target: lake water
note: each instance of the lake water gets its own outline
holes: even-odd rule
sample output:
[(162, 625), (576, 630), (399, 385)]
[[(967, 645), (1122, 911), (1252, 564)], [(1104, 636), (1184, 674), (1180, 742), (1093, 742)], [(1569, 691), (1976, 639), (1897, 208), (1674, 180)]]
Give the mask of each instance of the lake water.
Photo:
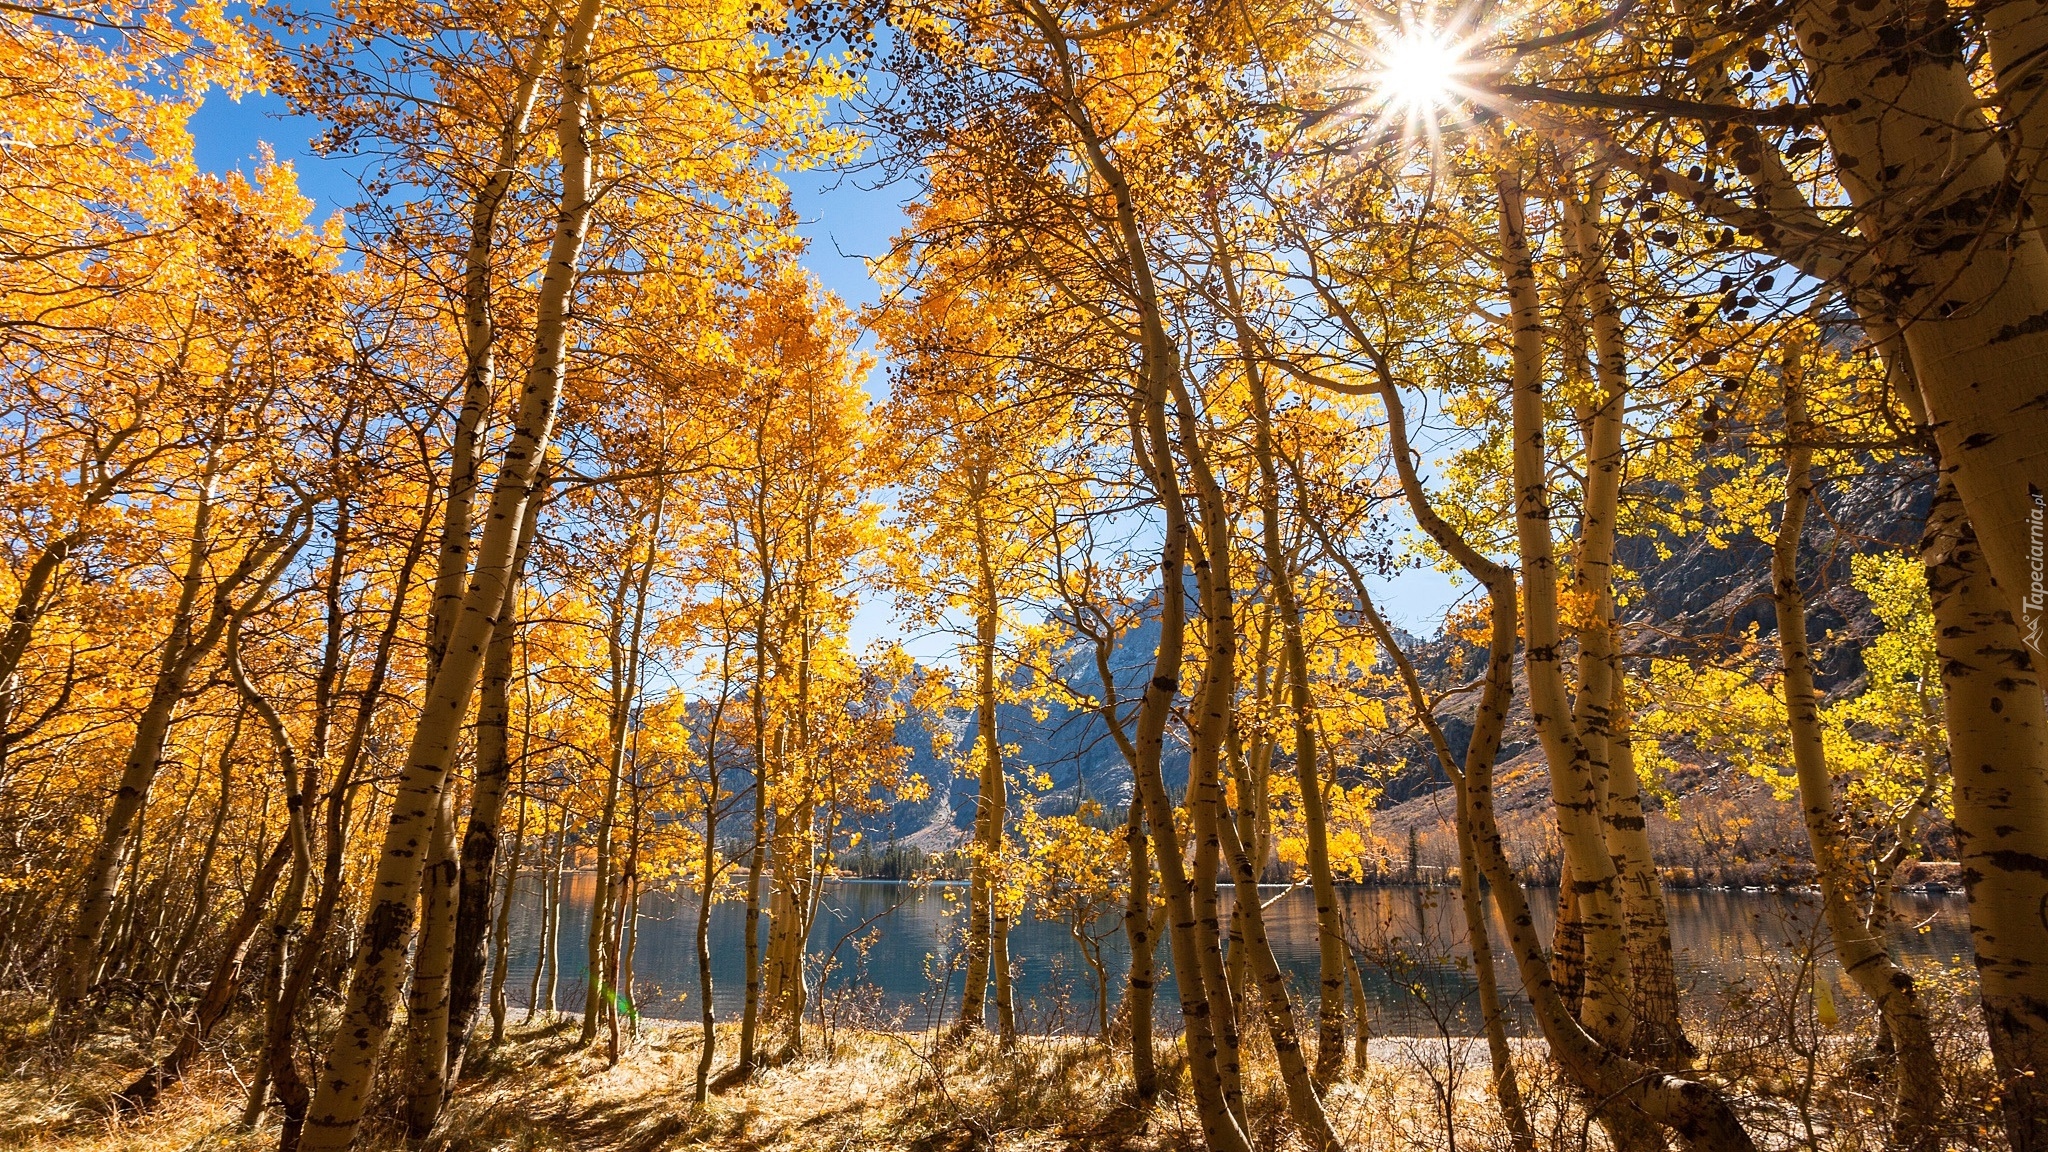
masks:
[[(922, 1028), (950, 1018), (961, 987), (959, 942), (964, 885), (838, 880), (826, 885), (810, 945), (813, 981), (822, 970), (825, 1010), (870, 1025)], [(1478, 1029), (1477, 993), (1466, 956), (1462, 911), (1454, 889), (1356, 888), (1339, 890), (1372, 1007), (1373, 1029), (1379, 1035), (1471, 1034)], [(1800, 966), (1811, 956), (1822, 978), (1838, 983), (1817, 918), (1818, 898), (1796, 892), (1668, 891), (1680, 986), (1688, 1018), (1716, 1011), (1733, 985), (1813, 980)], [(1010, 945), (1020, 1027), (1037, 1032), (1090, 1030), (1094, 1019), (1094, 978), (1066, 924), (1028, 919), (1013, 928)], [(642, 899), (634, 990), (639, 1011), (650, 1018), (696, 1020), (699, 1011), (693, 898), (650, 892)], [(1894, 938), (1900, 953), (1917, 965), (1966, 966), (1972, 957), (1963, 897), (1902, 894), (1895, 899)], [(1313, 895), (1271, 889), (1266, 919), (1278, 958), (1307, 998), (1316, 991), (1317, 947)], [(715, 1009), (721, 1021), (736, 1019), (743, 1002), (743, 905), (730, 902), (713, 905), (710, 930)], [(558, 1006), (579, 1011), (583, 1002), (584, 944), (593, 877), (565, 876)], [(523, 1009), (539, 952), (541, 900), (537, 876), (519, 880), (511, 932), (507, 996)], [(1111, 1005), (1119, 998), (1128, 962), (1119, 918), (1110, 916), (1092, 925), (1109, 976)], [(1496, 963), (1514, 1032), (1531, 1028), (1514, 969), (1503, 951), (1495, 922)], [(1161, 942), (1161, 1021), (1171, 1028), (1178, 1018)], [(1539, 928), (1548, 936), (1554, 892), (1531, 890)]]

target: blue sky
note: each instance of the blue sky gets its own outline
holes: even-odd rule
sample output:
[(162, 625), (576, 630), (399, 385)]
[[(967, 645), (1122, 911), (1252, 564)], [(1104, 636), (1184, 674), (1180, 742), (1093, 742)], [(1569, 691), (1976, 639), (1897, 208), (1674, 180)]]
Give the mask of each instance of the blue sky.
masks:
[(322, 128), (317, 119), (287, 115), (284, 101), (274, 96), (251, 94), (236, 102), (217, 90), (210, 94), (190, 123), (198, 164), (204, 169), (220, 174), (233, 169), (252, 170), (259, 159), (260, 144), (269, 143), (278, 159), (291, 161), (298, 174), (301, 190), (316, 200), (315, 218), (323, 218), (360, 198), (358, 186), (342, 163), (321, 158), (312, 152), (310, 142)]
[[(805, 262), (822, 283), (853, 307), (876, 303), (880, 295), (866, 268), (866, 259), (886, 253), (892, 237), (906, 225), (903, 202), (914, 190), (906, 184), (877, 187), (872, 172), (821, 170), (788, 174), (802, 234), (811, 242)], [(261, 143), (268, 143), (278, 159), (292, 162), (302, 191), (315, 201), (315, 217), (323, 219), (360, 199), (360, 190), (347, 162), (318, 157), (309, 146), (322, 127), (316, 119), (288, 116), (280, 98), (250, 94), (237, 103), (216, 92), (192, 120), (197, 161), (209, 171), (251, 170), (259, 157)], [(1420, 636), (1434, 635), (1456, 591), (1446, 577), (1435, 572), (1405, 571), (1389, 579), (1375, 579), (1374, 592), (1391, 621)], [(949, 663), (951, 638), (905, 636), (883, 597), (865, 605), (854, 622), (855, 649), (879, 639), (904, 641), (918, 659)], [(887, 377), (879, 367), (869, 380), (870, 391), (881, 396)]]
[[(785, 174), (802, 221), (798, 230), (812, 242), (807, 264), (826, 286), (855, 307), (877, 301), (876, 286), (868, 276), (863, 258), (886, 254), (891, 238), (907, 224), (902, 202), (914, 191), (906, 184), (876, 187), (874, 173), (817, 170)], [(274, 96), (250, 95), (237, 102), (216, 91), (191, 122), (200, 166), (215, 172), (254, 168), (262, 142), (270, 145), (279, 159), (293, 162), (302, 190), (316, 201), (316, 216), (322, 218), (358, 200), (361, 194), (348, 162), (319, 157), (309, 145), (322, 128), (318, 119), (287, 115), (283, 101)]]
[(805, 263), (824, 285), (854, 307), (878, 302), (878, 288), (868, 274), (865, 260), (885, 255), (894, 236), (907, 226), (903, 200), (915, 193), (907, 182), (877, 187), (872, 173), (816, 170), (785, 174), (800, 221), (799, 230), (811, 243)]

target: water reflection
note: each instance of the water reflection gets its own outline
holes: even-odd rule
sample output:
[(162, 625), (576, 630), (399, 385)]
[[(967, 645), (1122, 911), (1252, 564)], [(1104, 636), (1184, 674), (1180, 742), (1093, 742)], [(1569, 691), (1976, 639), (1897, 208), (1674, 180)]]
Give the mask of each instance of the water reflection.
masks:
[[(948, 1018), (959, 996), (961, 886), (842, 880), (827, 885), (809, 944), (829, 1009), (846, 1012), (858, 1001), (867, 1021), (919, 1028)], [(1339, 891), (1378, 1035), (1472, 1033), (1478, 1026), (1477, 994), (1466, 952), (1462, 913), (1456, 890), (1377, 888)], [(1815, 897), (1796, 893), (1675, 891), (1668, 893), (1681, 994), (1689, 1017), (1710, 1011), (1731, 981), (1763, 979), (1772, 965), (1826, 949)], [(1065, 924), (1027, 919), (1011, 932), (1011, 954), (1020, 1027), (1035, 1031), (1087, 1030), (1094, 1019), (1095, 977)], [(650, 1018), (695, 1019), (698, 1013), (694, 899), (655, 893), (643, 898), (634, 985), (640, 1011)], [(1902, 954), (1918, 961), (1964, 966), (1971, 960), (1967, 922), (1961, 897), (1902, 895), (1895, 899), (1894, 937)], [(1273, 892), (1266, 916), (1277, 957), (1304, 998), (1315, 994), (1317, 957), (1314, 899), (1308, 891)], [(731, 902), (713, 906), (710, 925), (714, 1005), (721, 1019), (736, 1018), (743, 1002), (743, 907)], [(574, 1011), (583, 1003), (584, 944), (593, 878), (566, 877), (558, 1005)], [(507, 994), (523, 1008), (540, 951), (540, 890), (530, 876), (519, 883), (512, 926)], [(1119, 996), (1128, 963), (1119, 920), (1106, 918), (1088, 929), (1100, 940), (1112, 1005)], [(1496, 962), (1513, 1032), (1529, 1031), (1528, 1009), (1495, 925)], [(1165, 948), (1161, 943), (1161, 1019), (1170, 1026), (1177, 1018)], [(1553, 893), (1532, 891), (1538, 929), (1549, 937)]]

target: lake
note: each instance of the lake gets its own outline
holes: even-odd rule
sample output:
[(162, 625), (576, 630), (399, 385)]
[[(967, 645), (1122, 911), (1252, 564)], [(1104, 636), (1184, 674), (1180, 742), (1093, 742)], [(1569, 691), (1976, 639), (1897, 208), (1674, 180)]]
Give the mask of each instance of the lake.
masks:
[[(825, 1009), (850, 1024), (919, 1028), (949, 1019), (961, 988), (959, 937), (965, 885), (865, 881), (828, 882), (810, 944), (813, 980), (822, 968)], [(1474, 1034), (1479, 1018), (1457, 890), (1434, 888), (1349, 888), (1340, 890), (1378, 1035)], [(1826, 932), (1817, 927), (1818, 897), (1797, 892), (1669, 890), (1679, 982), (1689, 1019), (1717, 1009), (1736, 985), (1810, 984), (1814, 976), (1800, 966), (1812, 957), (1822, 977), (1843, 988), (1826, 952)], [(1036, 1032), (1088, 1031), (1094, 1020), (1094, 978), (1066, 924), (1029, 919), (1013, 928), (1010, 944), (1019, 1027)], [(699, 1013), (693, 898), (650, 892), (642, 900), (634, 987), (639, 1011), (649, 1018), (695, 1020)], [(1972, 956), (1963, 897), (1901, 894), (1894, 898), (1894, 938), (1899, 952), (1917, 965), (1967, 966)], [(1313, 999), (1317, 966), (1315, 909), (1310, 891), (1268, 891), (1267, 924), (1279, 961), (1292, 974), (1296, 991)], [(710, 927), (715, 1009), (721, 1021), (737, 1019), (743, 1003), (743, 905), (728, 901), (713, 906)], [(566, 876), (558, 1007), (579, 1011), (583, 1002), (584, 940), (594, 879), (584, 874)], [(523, 1009), (539, 952), (541, 900), (538, 876), (526, 876), (516, 889), (507, 985), (511, 1003)], [(1128, 962), (1119, 918), (1110, 915), (1091, 926), (1109, 975), (1111, 1005), (1118, 999)], [(1495, 950), (1511, 1031), (1527, 1033), (1532, 1027), (1495, 924)], [(1178, 1018), (1161, 942), (1161, 1021), (1171, 1028)], [(1531, 890), (1538, 924), (1547, 939), (1554, 892)]]

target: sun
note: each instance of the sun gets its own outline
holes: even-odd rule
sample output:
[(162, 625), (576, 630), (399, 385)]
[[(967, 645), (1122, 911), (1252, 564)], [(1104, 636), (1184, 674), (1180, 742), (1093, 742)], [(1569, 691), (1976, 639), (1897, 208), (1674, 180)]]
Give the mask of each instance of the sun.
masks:
[(1405, 14), (1398, 24), (1381, 25), (1370, 41), (1356, 45), (1358, 65), (1346, 78), (1342, 116), (1362, 123), (1367, 137), (1399, 141), (1404, 152), (1422, 146), (1433, 154), (1441, 144), (1447, 118), (1456, 124), (1466, 118), (1459, 110), (1485, 102), (1484, 65), (1480, 59), (1480, 47), (1487, 35), (1470, 20), (1438, 21), (1422, 13)]
[(1383, 103), (1391, 108), (1412, 113), (1427, 112), (1452, 102), (1457, 96), (1460, 73), (1469, 65), (1459, 46), (1435, 30), (1410, 25), (1391, 38), (1376, 55), (1375, 66), (1367, 76)]

